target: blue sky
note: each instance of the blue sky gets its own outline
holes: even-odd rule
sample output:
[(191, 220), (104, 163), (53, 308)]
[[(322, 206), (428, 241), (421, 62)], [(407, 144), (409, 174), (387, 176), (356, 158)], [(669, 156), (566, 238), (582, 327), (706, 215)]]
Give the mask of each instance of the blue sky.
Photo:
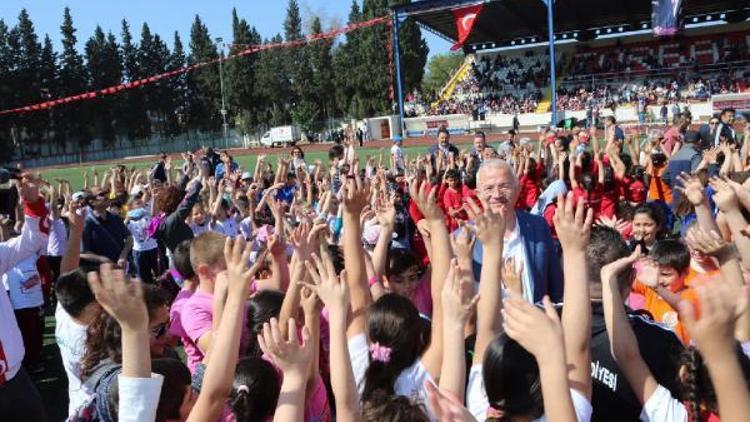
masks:
[[(60, 50), (60, 28), (65, 5), (69, 6), (77, 32), (80, 51), (85, 41), (92, 35), (97, 23), (106, 31), (111, 30), (119, 38), (122, 18), (128, 19), (134, 39), (139, 40), (141, 25), (147, 21), (152, 33), (157, 33), (171, 45), (174, 31), (178, 31), (187, 50), (190, 27), (196, 14), (200, 16), (214, 38), (219, 36), (231, 41), (231, 9), (236, 6), (239, 15), (257, 28), (263, 37), (268, 38), (283, 31), (283, 24), (286, 14), (287, 0), (247, 0), (243, 1), (215, 0), (183, 0), (179, 1), (153, 0), (1, 0), (0, 17), (9, 26), (15, 25), (21, 9), (26, 8), (31, 17), (41, 41), (45, 33), (49, 34), (55, 44), (56, 50)], [(325, 28), (345, 25), (351, 5), (351, 0), (298, 0), (305, 24), (313, 16), (321, 16)], [(449, 43), (423, 30), (430, 49), (430, 54), (445, 52), (451, 47)]]

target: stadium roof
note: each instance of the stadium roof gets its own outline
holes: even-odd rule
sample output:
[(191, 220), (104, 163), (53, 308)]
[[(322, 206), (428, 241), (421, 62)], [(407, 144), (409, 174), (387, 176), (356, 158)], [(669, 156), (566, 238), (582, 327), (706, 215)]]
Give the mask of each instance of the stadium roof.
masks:
[[(423, 27), (447, 39), (455, 40), (457, 36), (456, 24), (451, 10), (463, 6), (484, 3), (483, 10), (475, 24), (474, 28), (465, 45), (492, 43), (508, 45), (514, 40), (547, 39), (547, 11), (545, 2), (541, 0), (422, 0), (393, 8), (398, 12), (412, 17)], [(650, 27), (652, 5), (650, 0), (556, 0), (554, 8), (554, 25), (556, 34), (610, 27), (622, 28), (626, 31), (639, 30)], [(730, 0), (683, 0), (683, 15), (687, 24), (695, 15), (704, 17), (708, 14), (716, 14), (714, 20), (720, 20), (719, 13), (741, 9), (748, 3), (744, 1)]]

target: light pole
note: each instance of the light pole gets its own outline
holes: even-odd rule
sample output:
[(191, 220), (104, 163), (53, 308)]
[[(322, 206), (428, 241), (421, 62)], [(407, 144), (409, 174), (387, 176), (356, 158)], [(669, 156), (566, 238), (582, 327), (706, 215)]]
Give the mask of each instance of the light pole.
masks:
[(225, 102), (225, 98), (223, 76), (223, 67), (224, 53), (223, 38), (217, 37), (215, 41), (220, 49), (220, 57), (219, 62), (220, 78), (221, 100), (221, 108), (220, 112), (222, 116), (223, 122), (223, 130), (225, 145), (225, 149), (228, 149), (228, 133), (227, 112)]

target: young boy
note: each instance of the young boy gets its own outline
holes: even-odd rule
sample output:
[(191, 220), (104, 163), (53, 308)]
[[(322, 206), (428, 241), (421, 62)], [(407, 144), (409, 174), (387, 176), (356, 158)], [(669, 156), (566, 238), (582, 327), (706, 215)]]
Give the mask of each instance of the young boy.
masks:
[(683, 243), (677, 240), (661, 240), (656, 243), (651, 250), (648, 258), (637, 263), (637, 279), (633, 287), (632, 292), (643, 295), (645, 299), (643, 309), (649, 312), (654, 320), (673, 330), (680, 339), (686, 345), (690, 343), (690, 338), (687, 331), (679, 319), (677, 311), (677, 304), (682, 300), (688, 300), (696, 304), (697, 297), (692, 287), (686, 285), (685, 281), (689, 272), (691, 256), (688, 247)]
[(168, 333), (175, 338), (184, 338), (186, 335), (181, 320), (181, 312), (186, 302), (192, 297), (196, 290), (197, 286), (197, 275), (192, 268), (190, 260), (190, 256), (191, 240), (180, 242), (176, 248), (174, 254), (174, 258), (175, 270), (179, 273), (182, 284), (181, 290), (177, 294), (170, 308), (170, 323)]
[(198, 279), (198, 286), (194, 294), (184, 302), (180, 315), (180, 320), (184, 333), (182, 339), (187, 357), (189, 370), (193, 373), (196, 367), (203, 359), (211, 344), (213, 337), (212, 325), (213, 317), (212, 307), (214, 288), (218, 274), (226, 269), (226, 264), (223, 253), (226, 236), (212, 231), (208, 231), (191, 240), (190, 253), (190, 259), (191, 265)]

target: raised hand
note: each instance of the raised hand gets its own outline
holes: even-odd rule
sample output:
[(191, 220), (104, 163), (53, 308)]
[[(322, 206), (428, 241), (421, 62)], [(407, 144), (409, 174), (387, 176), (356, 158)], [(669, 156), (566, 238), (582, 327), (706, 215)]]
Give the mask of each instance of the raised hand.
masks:
[(134, 331), (143, 330), (148, 326), (148, 314), (143, 295), (143, 286), (141, 281), (130, 281), (126, 279), (124, 270), (117, 268), (111, 263), (101, 264), (99, 272), (89, 272), (87, 276), (88, 282), (97, 301), (107, 313), (117, 320), (122, 328)]
[(446, 422), (475, 422), (476, 420), (471, 414), (455, 396), (452, 392), (439, 390), (432, 381), (427, 381), (425, 384), (432, 410), (439, 421)]
[(391, 197), (386, 199), (384, 198), (380, 199), (376, 205), (375, 214), (380, 225), (383, 226), (393, 227), (395, 224), (396, 211), (395, 204), (395, 196), (392, 195)]
[(695, 342), (704, 357), (728, 352), (733, 355), (735, 324), (738, 308), (747, 306), (747, 288), (724, 282), (702, 284), (695, 288), (699, 298), (700, 310), (688, 300), (681, 301), (678, 307), (681, 318), (691, 337)]
[(362, 210), (368, 203), (370, 195), (370, 188), (369, 184), (361, 180), (359, 176), (356, 164), (354, 168), (354, 173), (346, 182), (342, 188), (344, 191), (343, 203), (345, 212), (351, 215), (360, 216)]
[(713, 198), (714, 201), (720, 210), (724, 212), (729, 212), (735, 210), (739, 207), (739, 202), (735, 191), (726, 181), (720, 178), (715, 177), (710, 180), (709, 184), (715, 191)]
[(562, 194), (558, 196), (558, 206), (555, 215), (553, 219), (556, 232), (560, 241), (563, 250), (579, 251), (583, 251), (588, 244), (593, 217), (593, 210), (589, 209), (585, 210), (582, 199), (579, 199), (577, 206), (575, 206), (572, 191), (565, 198)]
[(503, 327), (508, 336), (519, 343), (523, 348), (534, 355), (541, 364), (544, 357), (552, 353), (558, 353), (563, 347), (563, 334), (561, 322), (553, 305), (546, 295), (543, 300), (544, 311), (529, 303), (519, 296), (511, 296), (504, 300), (503, 314), (504, 318)]
[(473, 199), (467, 199), (465, 209), (470, 218), (474, 221), (474, 225), (472, 229), (484, 247), (491, 246), (502, 247), (506, 225), (506, 221), (504, 215), (493, 211), (491, 207), (486, 203), (482, 204), (482, 209)]
[[(602, 283), (609, 283), (623, 272), (633, 267), (633, 266), (641, 256), (641, 248), (639, 244), (634, 251), (628, 257), (624, 257), (603, 266), (600, 272), (600, 278)], [(645, 274), (646, 278), (653, 281), (654, 285), (656, 278), (656, 274)]]
[(301, 380), (306, 379), (309, 365), (313, 357), (312, 342), (310, 339), (310, 333), (307, 327), (303, 327), (302, 332), (302, 345), (299, 342), (296, 323), (292, 317), (288, 323), (288, 337), (286, 340), (281, 332), (276, 318), (271, 318), (270, 323), (265, 323), (263, 326), (262, 334), (258, 334), (257, 339), (262, 351), (267, 355), (271, 357), (274, 363), (283, 371), (285, 378), (290, 376), (297, 377)]
[(685, 239), (688, 245), (693, 249), (705, 255), (714, 256), (718, 256), (723, 254), (733, 248), (733, 246), (728, 244), (717, 232), (713, 230), (709, 233), (698, 227), (693, 227), (688, 232)]
[(659, 268), (657, 263), (652, 259), (647, 257), (640, 260), (637, 275), (638, 280), (644, 285), (650, 288), (655, 288), (658, 286)]
[(450, 238), (452, 247), (462, 271), (471, 271), (473, 259), (473, 250), (476, 239), (467, 229), (462, 230), (456, 235)]
[(224, 255), (227, 267), (228, 287), (230, 295), (235, 294), (242, 298), (246, 297), (249, 292), (251, 281), (255, 275), (264, 263), (268, 251), (266, 250), (259, 254), (255, 264), (248, 268), (249, 257), (252, 251), (252, 243), (246, 243), (242, 236), (237, 236), (235, 239), (227, 238), (224, 247)]
[(516, 295), (523, 296), (522, 275), (524, 270), (523, 261), (520, 265), (520, 268), (516, 269), (516, 263), (515, 258), (512, 257), (504, 259), (502, 270), (502, 278), (505, 289)]
[(416, 178), (409, 181), (409, 188), (410, 196), (415, 202), (420, 211), (427, 220), (432, 222), (444, 220), (444, 213), (437, 203), (436, 200), (437, 187), (435, 186), (428, 190), (426, 182), (419, 183)]
[(696, 206), (704, 203), (706, 199), (704, 193), (704, 186), (698, 177), (682, 172), (677, 178), (679, 183), (675, 187), (678, 191), (685, 195), (692, 205)]
[(340, 276), (336, 276), (335, 270), (330, 256), (326, 252), (322, 259), (316, 254), (312, 255), (312, 262), (306, 260), (305, 264), (312, 280), (312, 283), (302, 281), (301, 284), (315, 293), (331, 312), (340, 312), (345, 317), (348, 310), (349, 293), (346, 281), (346, 272), (343, 270)]
[(70, 229), (79, 233), (83, 231), (84, 224), (86, 217), (87, 209), (79, 206), (75, 201), (71, 201), (68, 205), (67, 216), (69, 224)]
[(286, 242), (284, 238), (281, 234), (275, 233), (273, 235), (269, 236), (268, 241), (268, 249), (274, 257), (280, 257), (284, 255), (286, 251)]
[(453, 259), (441, 293), (444, 318), (447, 323), (455, 323), (463, 327), (471, 316), (475, 308), (479, 298), (478, 294), (475, 294), (475, 289), (473, 279), (461, 277), (461, 271), (455, 259)]

